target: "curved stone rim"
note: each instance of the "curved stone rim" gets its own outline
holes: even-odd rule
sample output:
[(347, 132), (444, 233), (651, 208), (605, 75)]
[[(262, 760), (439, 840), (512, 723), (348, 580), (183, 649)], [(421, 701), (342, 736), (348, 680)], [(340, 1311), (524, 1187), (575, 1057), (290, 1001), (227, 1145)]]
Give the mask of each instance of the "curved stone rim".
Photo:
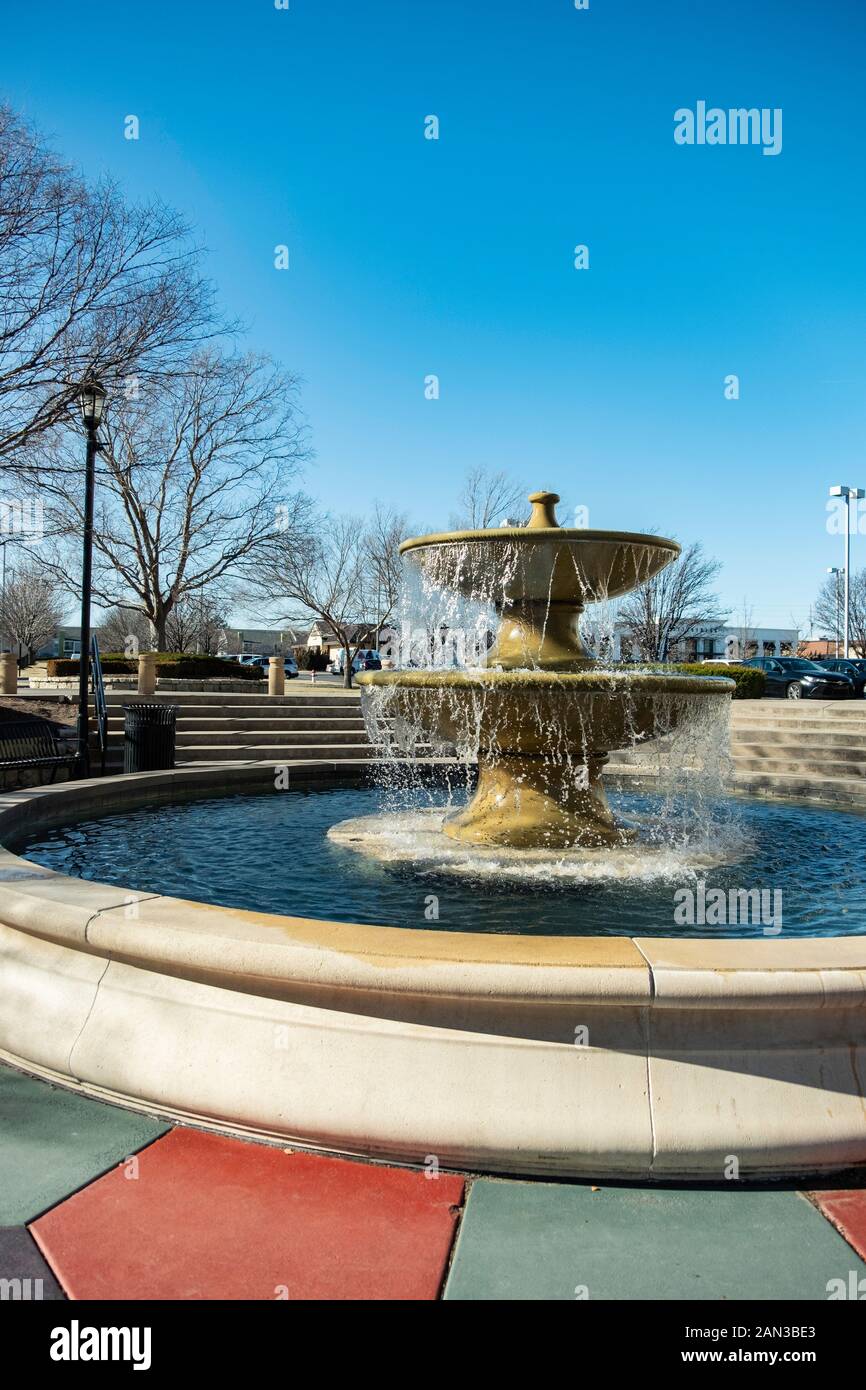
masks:
[(547, 541), (567, 543), (622, 542), (670, 551), (675, 557), (681, 553), (681, 545), (673, 539), (651, 534), (609, 530), (597, 530), (561, 527), (528, 528), (524, 526), (471, 529), (442, 533), (435, 533), (409, 538), (400, 544), (399, 553), (404, 554), (416, 549), (474, 542), (495, 544), (511, 540), (519, 539), (531, 546)]
[(364, 687), (391, 687), (413, 689), (462, 688), (471, 689), (561, 689), (566, 693), (598, 692), (603, 693), (620, 693), (627, 691), (675, 694), (704, 694), (727, 695), (737, 687), (735, 681), (727, 677), (633, 671), (625, 669), (621, 672), (599, 671), (499, 670), (494, 668), (474, 671), (456, 670), (433, 670), (367, 671), (358, 673), (355, 678), (357, 685)]

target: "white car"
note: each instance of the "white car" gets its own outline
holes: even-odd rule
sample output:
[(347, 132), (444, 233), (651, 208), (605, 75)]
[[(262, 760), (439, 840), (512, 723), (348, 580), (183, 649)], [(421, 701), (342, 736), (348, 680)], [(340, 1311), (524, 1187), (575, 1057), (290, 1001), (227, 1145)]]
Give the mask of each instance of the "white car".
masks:
[[(297, 663), (294, 657), (290, 655), (283, 656), (284, 671), (287, 679), (297, 678), (299, 673)], [(242, 664), (253, 665), (268, 671), (271, 658), (267, 656), (252, 656), (245, 660)]]

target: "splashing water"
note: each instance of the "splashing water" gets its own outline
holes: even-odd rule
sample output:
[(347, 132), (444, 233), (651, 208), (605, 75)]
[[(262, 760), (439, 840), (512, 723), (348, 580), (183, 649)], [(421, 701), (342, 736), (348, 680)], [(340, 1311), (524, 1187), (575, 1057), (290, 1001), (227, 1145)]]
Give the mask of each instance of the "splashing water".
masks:
[[(391, 810), (366, 827), (357, 821), (332, 828), (331, 837), (367, 855), (467, 875), (590, 877), (679, 873), (690, 863), (728, 862), (742, 845), (732, 804), (724, 795), (729, 766), (727, 684), (707, 678), (688, 679), (658, 668), (615, 665), (589, 653), (579, 629), (605, 654), (613, 651), (614, 600), (651, 577), (678, 552), (673, 543), (618, 533), (560, 531), (554, 520), (539, 527), (424, 539), (407, 543), (409, 564), (398, 610), (399, 663), (405, 673), (366, 677), (362, 708), (371, 741), (383, 751), (376, 775)], [(631, 823), (614, 823), (599, 779), (613, 749), (612, 770), (654, 785), (656, 814)], [(451, 806), (460, 806), (479, 783), (467, 815), (422, 810), (418, 759), (448, 767)], [(457, 848), (447, 838), (471, 840)]]

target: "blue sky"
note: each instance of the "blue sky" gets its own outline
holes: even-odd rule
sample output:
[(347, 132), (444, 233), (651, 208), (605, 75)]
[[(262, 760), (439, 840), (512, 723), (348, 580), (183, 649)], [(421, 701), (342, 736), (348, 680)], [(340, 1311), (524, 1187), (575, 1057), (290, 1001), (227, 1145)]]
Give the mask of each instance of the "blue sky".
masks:
[[(274, 354), (303, 377), (303, 402), (317, 454), (306, 484), (331, 509), (362, 513), (374, 498), (388, 499), (427, 527), (446, 522), (469, 466), (504, 468), (531, 489), (544, 485), (589, 508), (590, 525), (698, 537), (724, 565), (719, 591), (736, 616), (745, 595), (757, 624), (803, 622), (828, 565), (841, 563), (841, 540), (825, 530), (825, 496), (831, 482), (866, 485), (866, 181), (864, 175), (866, 8), (859, 0), (665, 0), (592, 0), (584, 12), (568, 0), (292, 0), (286, 12), (266, 0), (150, 0), (146, 7), (92, 0), (86, 10), (49, 0), (4, 14), (2, 92), (87, 171), (108, 170), (135, 197), (158, 193), (196, 224), (225, 307), (249, 323), (251, 346)], [(721, 107), (783, 108), (783, 149), (775, 158), (752, 146), (677, 146), (673, 111), (700, 101)], [(573, 246), (589, 245), (590, 270), (573, 269)], [(273, 269), (274, 246), (290, 246), (290, 270)], [(866, 565), (866, 535), (855, 538), (852, 568)], [(124, 140), (124, 117), (140, 117), (140, 140)], [(440, 140), (424, 140), (424, 117), (440, 119)], [(439, 375), (440, 399), (425, 400), (424, 378)], [(739, 375), (740, 399), (725, 400), (724, 378)]]

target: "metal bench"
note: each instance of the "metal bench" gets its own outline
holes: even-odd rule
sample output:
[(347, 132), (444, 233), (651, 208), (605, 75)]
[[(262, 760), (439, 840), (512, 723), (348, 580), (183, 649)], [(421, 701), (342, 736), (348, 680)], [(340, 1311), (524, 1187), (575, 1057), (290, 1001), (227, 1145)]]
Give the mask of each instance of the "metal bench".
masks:
[(43, 719), (34, 718), (0, 722), (0, 772), (33, 769), (37, 770), (50, 769), (51, 775), (48, 782), (53, 781), (58, 768), (65, 766), (71, 769), (77, 761), (77, 753), (62, 749), (57, 731), (51, 723)]

